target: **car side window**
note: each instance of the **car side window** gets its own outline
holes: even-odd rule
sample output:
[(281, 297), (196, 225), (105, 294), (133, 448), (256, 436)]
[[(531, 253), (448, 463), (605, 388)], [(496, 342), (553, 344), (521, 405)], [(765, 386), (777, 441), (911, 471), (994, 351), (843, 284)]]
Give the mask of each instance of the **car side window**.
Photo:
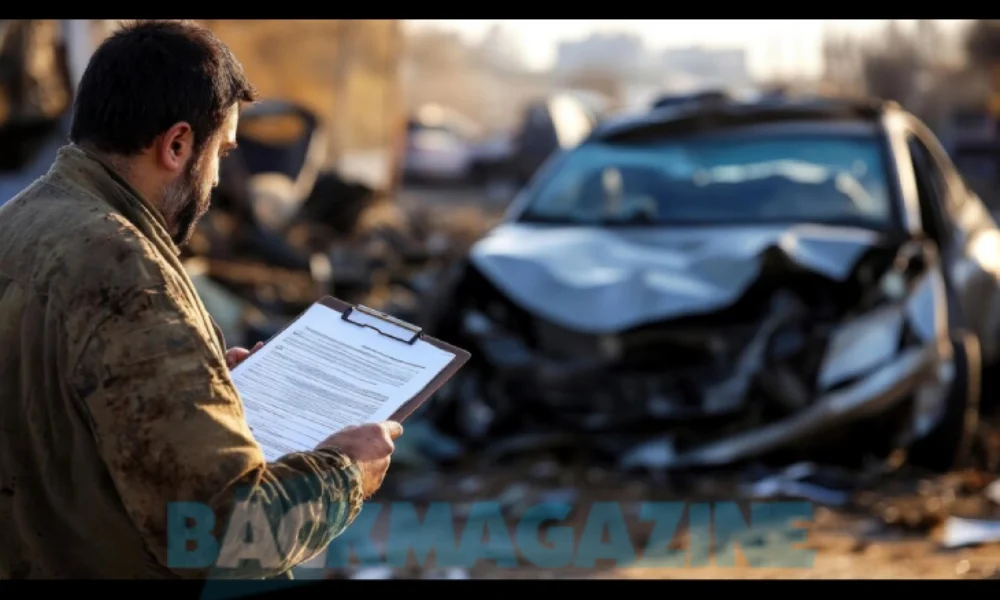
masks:
[(945, 196), (944, 180), (934, 161), (930, 151), (915, 134), (909, 133), (906, 138), (918, 191), (921, 219), (925, 232), (941, 246), (945, 241), (947, 229), (944, 218), (942, 200)]

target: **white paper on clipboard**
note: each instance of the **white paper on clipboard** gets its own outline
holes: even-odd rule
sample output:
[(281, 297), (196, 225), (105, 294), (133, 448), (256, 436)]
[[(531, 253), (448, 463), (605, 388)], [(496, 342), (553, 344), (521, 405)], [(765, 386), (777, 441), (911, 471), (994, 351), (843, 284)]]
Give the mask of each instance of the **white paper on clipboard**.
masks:
[(269, 463), (291, 452), (313, 450), (317, 444), (344, 427), (386, 420), (423, 389), (455, 359), (454, 355), (421, 339), (407, 343), (381, 332), (381, 328), (358, 326), (361, 313), (351, 314), (352, 322), (342, 319), (342, 312), (321, 304), (314, 304), (289, 326), (233, 370), (232, 378), (241, 396), (246, 420)]

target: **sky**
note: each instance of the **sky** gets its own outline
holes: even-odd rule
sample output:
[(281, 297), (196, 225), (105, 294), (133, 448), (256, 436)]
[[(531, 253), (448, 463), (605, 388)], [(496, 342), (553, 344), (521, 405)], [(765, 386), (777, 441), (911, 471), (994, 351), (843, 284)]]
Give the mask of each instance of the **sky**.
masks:
[[(767, 77), (785, 74), (818, 75), (822, 65), (821, 53), (823, 33), (829, 30), (858, 32), (862, 34), (876, 32), (886, 24), (885, 20), (497, 20), (421, 20), (408, 22), (408, 26), (418, 28), (431, 26), (456, 31), (470, 41), (479, 41), (494, 24), (501, 24), (517, 38), (528, 63), (534, 69), (545, 69), (553, 64), (559, 42), (583, 38), (594, 32), (631, 32), (639, 35), (650, 49), (659, 50), (669, 47), (698, 46), (713, 48), (746, 47), (750, 71), (755, 76)], [(940, 21), (949, 29), (954, 30), (962, 21)]]

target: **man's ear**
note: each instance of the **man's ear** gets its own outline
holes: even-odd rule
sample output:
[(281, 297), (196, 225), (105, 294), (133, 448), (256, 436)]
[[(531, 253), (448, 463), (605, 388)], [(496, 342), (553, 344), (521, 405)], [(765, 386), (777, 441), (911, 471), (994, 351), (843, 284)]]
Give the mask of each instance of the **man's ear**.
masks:
[(157, 138), (154, 148), (158, 165), (168, 171), (179, 172), (183, 171), (194, 153), (194, 139), (192, 127), (187, 122), (178, 122)]

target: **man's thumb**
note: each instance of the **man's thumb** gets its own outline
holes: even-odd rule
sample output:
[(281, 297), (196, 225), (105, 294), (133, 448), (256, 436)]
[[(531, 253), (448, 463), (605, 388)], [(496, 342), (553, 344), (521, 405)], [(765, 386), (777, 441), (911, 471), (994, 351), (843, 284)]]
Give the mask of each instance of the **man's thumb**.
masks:
[(382, 424), (384, 428), (392, 440), (396, 440), (402, 435), (403, 431), (402, 425), (397, 422), (393, 421), (386, 421)]

